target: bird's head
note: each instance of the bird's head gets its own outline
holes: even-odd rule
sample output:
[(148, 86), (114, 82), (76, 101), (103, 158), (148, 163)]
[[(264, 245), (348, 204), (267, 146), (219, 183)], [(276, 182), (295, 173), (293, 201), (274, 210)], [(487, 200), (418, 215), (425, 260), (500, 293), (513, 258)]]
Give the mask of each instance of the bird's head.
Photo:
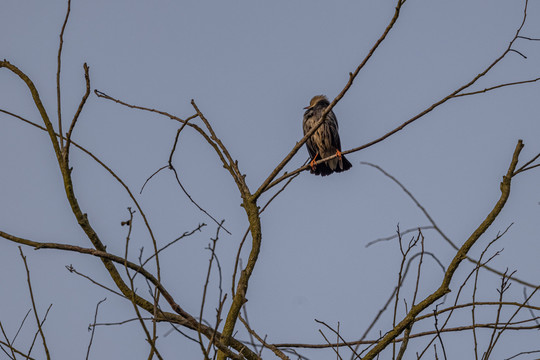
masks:
[(328, 100), (326, 96), (324, 95), (317, 95), (313, 97), (310, 102), (310, 105), (304, 108), (305, 109), (310, 109), (316, 106), (319, 102), (324, 101), (328, 102)]

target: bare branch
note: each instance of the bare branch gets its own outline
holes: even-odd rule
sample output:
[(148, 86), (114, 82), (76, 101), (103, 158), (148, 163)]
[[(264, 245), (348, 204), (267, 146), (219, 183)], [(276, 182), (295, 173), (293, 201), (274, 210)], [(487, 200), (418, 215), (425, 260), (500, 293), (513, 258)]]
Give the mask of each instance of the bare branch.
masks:
[(99, 301), (96, 305), (95, 313), (94, 318), (93, 324), (90, 324), (89, 326), (89, 330), (91, 330), (91, 335), (88, 347), (87, 349), (86, 360), (88, 360), (94, 336), (97, 319), (97, 318), (99, 307), (105, 300), (106, 302), (106, 298), (103, 298), (105, 299)]
[(183, 234), (167, 244), (162, 247), (155, 253), (148, 257), (141, 265), (142, 266), (146, 265), (148, 261), (149, 261), (158, 254), (172, 245), (186, 237), (188, 237), (192, 235), (196, 232), (201, 232), (203, 227), (208, 226), (204, 223), (200, 223), (196, 228), (191, 231), (187, 232), (187, 231), (183, 233)]
[(268, 344), (266, 340), (266, 335), (264, 339), (251, 328), (247, 320), (247, 311), (246, 313), (246, 319), (244, 319), (240, 314), (239, 319), (243, 324), (248, 331), (250, 335), (250, 336), (254, 336), (262, 345), (261, 352), (264, 347), (269, 349), (278, 357), (283, 360), (289, 360), (289, 357), (284, 354), (281, 350), (271, 344)]
[(540, 80), (540, 78), (534, 78), (536, 79), (532, 79), (520, 81), (501, 84), (492, 87), (486, 88), (482, 90), (465, 93), (456, 94), (454, 97), (456, 98), (458, 97), (474, 95), (488, 92), (493, 90), (498, 89), (503, 87), (512, 86), (523, 84), (532, 83), (536, 82)]
[(62, 123), (61, 112), (62, 114), (61, 105), (61, 87), (60, 83), (61, 67), (61, 57), (63, 46), (63, 37), (66, 26), (69, 18), (70, 10), (71, 0), (68, 0), (68, 4), (65, 19), (63, 24), (61, 30), (59, 37), (59, 43), (57, 59), (57, 72), (56, 76), (57, 100), (58, 127), (58, 131), (60, 135), (60, 148), (64, 148), (63, 139)]
[(42, 328), (42, 324), (40, 320), (38, 315), (32, 288), (30, 277), (30, 273), (26, 259), (26, 257), (23, 253), (22, 249), (19, 245), (20, 255), (23, 260), (27, 276), (27, 281), (34, 315), (42, 341), (43, 346), (47, 359), (50, 360), (50, 355), (45, 336)]
[[(69, 155), (69, 150), (71, 142), (71, 136), (77, 121), (88, 98), (90, 94), (90, 86), (89, 67), (85, 62), (83, 66), (86, 85), (86, 91), (82, 98), (80, 103), (70, 125), (68, 132), (66, 136), (66, 144), (64, 156), (67, 158)], [(61, 134), (61, 130), (59, 130), (59, 134)]]
[(11, 357), (7, 352), (7, 351), (2, 348), (2, 349), (6, 355), (12, 359), (16, 359), (15, 350), (15, 349), (12, 345), (5, 331), (1, 322), (0, 323), (0, 330), (1, 330), (3, 335), (6, 342), (4, 343), (5, 342), (1, 342), (6, 345), (11, 352)]

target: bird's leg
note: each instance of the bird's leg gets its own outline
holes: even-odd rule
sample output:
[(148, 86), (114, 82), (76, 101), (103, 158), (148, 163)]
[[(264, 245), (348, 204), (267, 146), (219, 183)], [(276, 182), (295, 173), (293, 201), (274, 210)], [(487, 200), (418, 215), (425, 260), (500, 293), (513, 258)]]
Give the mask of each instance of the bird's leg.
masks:
[(340, 160), (342, 157), (342, 153), (338, 150), (336, 148), (336, 154)]
[(310, 165), (312, 170), (315, 171), (315, 163), (316, 159), (319, 155), (319, 154), (318, 152), (312, 160), (311, 159)]

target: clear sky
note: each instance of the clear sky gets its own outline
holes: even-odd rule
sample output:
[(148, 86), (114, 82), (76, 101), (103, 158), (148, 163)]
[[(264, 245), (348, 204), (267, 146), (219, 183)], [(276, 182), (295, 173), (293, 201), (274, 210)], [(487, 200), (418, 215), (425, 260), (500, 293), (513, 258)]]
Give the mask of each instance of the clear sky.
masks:
[[(454, 243), (462, 244), (488, 213), (500, 195), (499, 184), (519, 138), (526, 144), (520, 159), (525, 162), (540, 151), (540, 84), (533, 83), (451, 100), (382, 143), (347, 156), (354, 166), (350, 171), (322, 178), (303, 172), (262, 215), (263, 245), (249, 288), (247, 308), (251, 325), (271, 343), (290, 342), (325, 343), (314, 318), (337, 327), (347, 340), (358, 339), (394, 288), (401, 259), (397, 242), (386, 242), (366, 248), (370, 240), (394, 234), (398, 223), (402, 230), (430, 224), (426, 218), (394, 183), (361, 161), (374, 162), (399, 179), (419, 200)], [(384, 29), (393, 14), (395, 1), (141, 1), (73, 1), (66, 30), (62, 63), (62, 108), (65, 121), (70, 120), (84, 92), (83, 63), (90, 65), (91, 87), (128, 102), (170, 112), (184, 119), (195, 113), (189, 102), (194, 99), (240, 166), (254, 191), (302, 136), (302, 114), (312, 95), (325, 94), (333, 100)], [(505, 50), (522, 20), (523, 0), (407, 0), (397, 24), (334, 110), (338, 117), (343, 151), (357, 147), (383, 135), (472, 79)], [(170, 170), (159, 173), (139, 196), (138, 191), (152, 172), (165, 165), (179, 124), (164, 117), (125, 108), (91, 94), (72, 138), (98, 156), (131, 186), (146, 212), (161, 246), (204, 223), (202, 231), (180, 241), (162, 254), (162, 281), (188, 313), (198, 315), (209, 254), (206, 247), (217, 230), (214, 222), (196, 208), (179, 189)], [(70, 212), (52, 148), (46, 134), (0, 112), (0, 230), (29, 239), (91, 247)], [(85, 358), (96, 303), (107, 296), (99, 311), (98, 322), (117, 322), (135, 317), (131, 304), (65, 269), (71, 264), (82, 273), (109, 286), (113, 284), (97, 258), (25, 247), (40, 315), (53, 303), (44, 328), (54, 359)], [(3, 0), (0, 15), (0, 57), (18, 66), (33, 80), (52, 119), (56, 122), (56, 72), (59, 31), (65, 16), (67, 1)], [(236, 186), (206, 142), (188, 128), (181, 134), (174, 162), (183, 184), (202, 207), (226, 225), (232, 236), (222, 232), (217, 247), (224, 278), (223, 291), (230, 293), (230, 278), (237, 248), (247, 225)], [(540, 284), (539, 169), (517, 176), (506, 209), (471, 251), (475, 258), (498, 232), (514, 224), (488, 254), (504, 249), (491, 263), (498, 270), (516, 270), (518, 278)], [(127, 218), (132, 202), (115, 180), (89, 157), (73, 149), (72, 161), (75, 191), (83, 209), (112, 254), (123, 254), (127, 229), (119, 224)], [(24, 267), (16, 244), (0, 240), (1, 322), (11, 338), (30, 307)], [(147, 358), (148, 348), (139, 324), (135, 322), (120, 326), (98, 326), (90, 358)], [(540, 42), (520, 40), (513, 46), (528, 59), (513, 51), (471, 90), (540, 77)], [(4, 68), (0, 72), (0, 108), (38, 122), (39, 116), (24, 85)], [(201, 358), (200, 347), (163, 325), (158, 326), (158, 347), (167, 359)], [(522, 351), (539, 350), (537, 337), (509, 333), (498, 348), (501, 359)], [(455, 252), (435, 231), (425, 230), (425, 246), (447, 266)], [(131, 243), (131, 259), (136, 261), (141, 247), (148, 256), (152, 247), (140, 216), (136, 213)], [(433, 260), (426, 259), (420, 294), (424, 296), (438, 287), (443, 274)], [(449, 358), (472, 355), (471, 332), (449, 336)], [(523, 35), (540, 39), (540, 2), (531, 0)], [(500, 279), (489, 273), (481, 273), (480, 299), (495, 300)], [(214, 272), (205, 317), (213, 322), (219, 277)], [(29, 317), (16, 343), (25, 350), (34, 334), (35, 324)], [(302, 165), (309, 155), (303, 147), (285, 169), (291, 171)], [(367, 338), (373, 339), (392, 323), (389, 313)], [(333, 351), (301, 352), (313, 360), (335, 357)], [(507, 298), (521, 302), (524, 289), (513, 283)], [(451, 287), (454, 293), (473, 266), (466, 264)], [(470, 324), (470, 310), (463, 310), (453, 324)], [(422, 349), (420, 342), (410, 344), (409, 358)], [(485, 332), (480, 349), (486, 348), (491, 332)], [(147, 295), (145, 282), (139, 282), (138, 293)], [(493, 313), (486, 312), (484, 321), (494, 321)], [(39, 346), (31, 354), (43, 359)], [(417, 329), (434, 328), (431, 322)], [(471, 301), (470, 288), (463, 301)]]

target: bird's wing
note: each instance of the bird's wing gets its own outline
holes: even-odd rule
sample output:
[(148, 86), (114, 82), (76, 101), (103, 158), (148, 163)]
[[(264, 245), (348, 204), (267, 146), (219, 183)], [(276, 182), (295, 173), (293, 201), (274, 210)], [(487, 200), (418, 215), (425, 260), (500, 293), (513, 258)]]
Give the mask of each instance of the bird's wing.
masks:
[[(312, 113), (313, 112), (309, 110), (304, 114), (303, 123), (303, 128), (304, 136), (311, 129), (312, 125), (312, 121), (310, 121)], [(313, 140), (313, 136), (309, 138), (308, 138), (306, 142), (306, 146), (310, 155), (311, 159), (313, 159), (317, 153), (317, 147)]]
[(327, 125), (329, 126), (330, 130), (331, 139), (331, 143), (337, 150), (341, 151), (341, 146), (339, 134), (339, 129), (337, 119), (333, 111), (329, 111), (331, 112), (327, 115)]

